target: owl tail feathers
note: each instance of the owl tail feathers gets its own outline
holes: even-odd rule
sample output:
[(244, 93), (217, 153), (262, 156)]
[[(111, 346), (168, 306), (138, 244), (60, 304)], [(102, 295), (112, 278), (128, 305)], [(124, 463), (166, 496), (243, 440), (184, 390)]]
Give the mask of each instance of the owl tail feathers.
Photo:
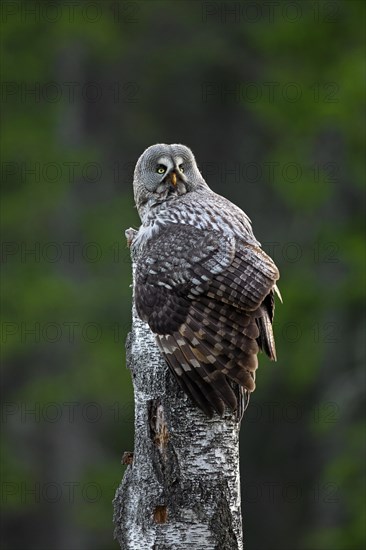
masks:
[[(188, 365), (175, 339), (171, 336), (168, 338), (161, 336), (156, 339), (158, 344), (172, 373), (182, 389), (197, 407), (198, 406), (210, 419), (216, 411), (221, 417), (225, 410), (225, 405), (222, 399), (216, 393), (213, 388), (202, 380), (198, 373)], [(187, 368), (184, 369), (183, 365)]]
[(283, 303), (283, 301), (281, 293), (276, 283), (274, 286), (274, 291), (279, 299), (281, 303), (282, 305)]
[(270, 359), (275, 361), (277, 360), (275, 344), (271, 320), (268, 312), (265, 307), (261, 307), (261, 316), (257, 318), (257, 323), (260, 330), (260, 335), (258, 339), (258, 342), (262, 350), (267, 354)]
[(247, 390), (242, 386), (241, 385), (237, 385), (238, 393), (239, 391), (238, 407), (236, 413), (238, 422), (241, 422), (243, 418), (245, 412), (248, 407), (250, 399), (251, 392)]

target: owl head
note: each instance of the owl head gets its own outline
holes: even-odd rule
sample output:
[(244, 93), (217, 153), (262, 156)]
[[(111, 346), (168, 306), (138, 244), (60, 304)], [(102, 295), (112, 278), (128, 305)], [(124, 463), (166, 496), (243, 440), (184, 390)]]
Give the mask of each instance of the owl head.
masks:
[(135, 202), (141, 218), (145, 210), (155, 205), (168, 200), (172, 200), (180, 196), (207, 186), (198, 168), (192, 151), (186, 146), (179, 144), (156, 144), (147, 148), (137, 161), (134, 173), (134, 182), (133, 182)]

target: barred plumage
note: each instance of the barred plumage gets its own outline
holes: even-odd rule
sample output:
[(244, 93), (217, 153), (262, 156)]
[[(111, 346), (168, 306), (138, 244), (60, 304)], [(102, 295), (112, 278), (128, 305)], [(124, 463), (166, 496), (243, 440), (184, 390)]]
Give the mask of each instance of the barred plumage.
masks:
[(137, 162), (134, 177), (134, 194), (142, 225), (131, 245), (137, 249), (137, 258), (134, 293), (137, 312), (156, 335), (157, 343), (169, 366), (182, 388), (197, 405), (210, 417), (214, 411), (222, 415), (226, 405), (232, 410), (242, 410), (241, 399), (243, 392), (247, 395), (255, 389), (255, 371), (258, 364), (257, 355), (260, 348), (272, 359), (277, 359), (272, 329), (275, 284), (279, 277), (278, 270), (271, 258), (261, 249), (253, 234), (249, 218), (234, 204), (210, 190), (199, 171), (192, 153), (186, 146), (158, 144), (148, 148)]

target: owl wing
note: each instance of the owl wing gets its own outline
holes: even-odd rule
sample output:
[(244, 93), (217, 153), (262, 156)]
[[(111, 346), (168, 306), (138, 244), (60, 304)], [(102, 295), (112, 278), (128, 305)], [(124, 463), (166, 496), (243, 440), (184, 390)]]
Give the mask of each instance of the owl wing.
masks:
[(233, 388), (232, 380), (249, 392), (253, 391), (259, 346), (272, 358), (276, 358), (272, 330), (273, 302), (273, 288), (279, 276), (278, 271), (272, 260), (258, 247), (239, 242), (232, 236), (187, 225), (170, 224), (149, 240), (138, 260), (135, 279), (135, 303), (139, 316), (148, 323), (169, 366), (183, 389), (208, 416), (212, 416), (213, 410), (223, 415), (225, 403), (233, 410), (238, 409), (238, 400)]

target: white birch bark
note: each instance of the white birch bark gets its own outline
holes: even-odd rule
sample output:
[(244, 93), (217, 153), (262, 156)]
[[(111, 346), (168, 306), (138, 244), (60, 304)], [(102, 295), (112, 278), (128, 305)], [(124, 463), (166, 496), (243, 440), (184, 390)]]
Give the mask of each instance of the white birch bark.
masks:
[(194, 406), (179, 387), (161, 355), (148, 325), (139, 319), (133, 306), (132, 332), (128, 336), (126, 345), (128, 366), (132, 374), (135, 402), (135, 444), (132, 464), (128, 466), (120, 486), (117, 490), (114, 502), (115, 535), (122, 550), (234, 550), (243, 548), (240, 496), (239, 455), (239, 433), (240, 425), (235, 415), (228, 412), (221, 419), (217, 414), (210, 420)]

